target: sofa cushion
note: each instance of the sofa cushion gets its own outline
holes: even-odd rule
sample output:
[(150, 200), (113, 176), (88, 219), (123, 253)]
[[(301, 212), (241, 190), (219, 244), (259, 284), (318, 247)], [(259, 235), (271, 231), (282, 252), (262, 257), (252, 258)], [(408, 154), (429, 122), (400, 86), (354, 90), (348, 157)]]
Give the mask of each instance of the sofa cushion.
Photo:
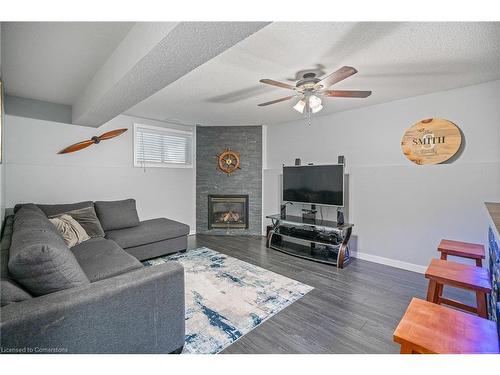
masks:
[(13, 216), (8, 216), (5, 220), (4, 226), (0, 248), (0, 277), (4, 278), (5, 277), (9, 277), (8, 267), (9, 251), (11, 242), (11, 238), (13, 229)]
[(86, 207), (79, 209), (73, 210), (56, 215), (49, 216), (49, 219), (52, 218), (58, 217), (64, 214), (70, 215), (73, 218), (84, 228), (87, 234), (91, 237), (104, 237), (104, 231), (98, 218), (97, 217), (93, 204), (92, 206)]
[(113, 241), (100, 238), (93, 238), (76, 246), (71, 249), (77, 260), (91, 282), (111, 277), (143, 267), (143, 265), (134, 257), (123, 250)]
[(14, 217), (12, 239), (9, 254), (8, 270), (13, 279), (23, 286), (33, 295), (38, 296), (90, 283), (88, 279), (64, 241), (55, 228), (42, 211), (32, 205), (18, 209)]
[[(27, 203), (23, 204), (19, 204), (15, 206), (14, 211), (14, 218), (16, 218), (16, 216), (15, 214), (20, 210), (18, 209), (24, 208), (28, 211), (30, 211), (37, 214), (36, 216), (40, 216), (39, 215), (43, 216), (45, 215), (43, 211), (36, 205), (32, 203)], [(25, 215), (26, 217), (28, 216), (26, 215)]]
[(114, 201), (97, 201), (94, 203), (96, 212), (99, 219), (104, 230), (105, 231), (127, 228), (134, 227), (140, 224), (136, 208), (136, 203), (134, 199), (124, 199), (126, 200)]
[(13, 302), (18, 302), (32, 298), (31, 295), (12, 279), (8, 271), (9, 251), (11, 240), (13, 221), (13, 216), (9, 216), (5, 219), (5, 223), (0, 252), (0, 305), (3, 306)]
[[(53, 216), (61, 214), (66, 212), (83, 208), (93, 206), (93, 201), (85, 201), (83, 202), (74, 203), (66, 204), (37, 204), (36, 206), (40, 208), (44, 212), (46, 216)], [(16, 213), (19, 209), (28, 204), (19, 204), (14, 207), (14, 213)]]
[(4, 306), (14, 302), (20, 302), (32, 298), (32, 296), (27, 292), (18, 284), (14, 280), (6, 278), (0, 278), (0, 306)]
[(189, 226), (175, 221), (164, 218), (158, 218), (140, 222), (138, 226), (131, 228), (110, 231), (106, 232), (106, 238), (113, 240), (120, 245), (124, 249), (178, 237), (185, 236), (189, 233)]
[(125, 251), (141, 261), (171, 254), (182, 251), (186, 251), (187, 247), (187, 236), (182, 236), (174, 238), (151, 243), (138, 246), (126, 248)]

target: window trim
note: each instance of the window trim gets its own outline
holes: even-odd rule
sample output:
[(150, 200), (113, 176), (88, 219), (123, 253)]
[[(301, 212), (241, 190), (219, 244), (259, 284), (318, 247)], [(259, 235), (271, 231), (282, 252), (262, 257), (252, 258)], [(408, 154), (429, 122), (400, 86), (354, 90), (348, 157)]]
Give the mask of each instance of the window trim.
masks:
[[(194, 168), (194, 162), (195, 154), (194, 150), (195, 144), (195, 133), (193, 129), (193, 131), (181, 130), (176, 128), (143, 124), (139, 123), (134, 123), (133, 146), (133, 163), (134, 167), (139, 168)], [(137, 153), (138, 140), (136, 136), (137, 132), (137, 128), (142, 128), (154, 130), (159, 131), (165, 131), (170, 133), (174, 133), (188, 135), (191, 137), (191, 149), (190, 151), (191, 163), (187, 164), (167, 163), (160, 163), (138, 162), (136, 157)]]

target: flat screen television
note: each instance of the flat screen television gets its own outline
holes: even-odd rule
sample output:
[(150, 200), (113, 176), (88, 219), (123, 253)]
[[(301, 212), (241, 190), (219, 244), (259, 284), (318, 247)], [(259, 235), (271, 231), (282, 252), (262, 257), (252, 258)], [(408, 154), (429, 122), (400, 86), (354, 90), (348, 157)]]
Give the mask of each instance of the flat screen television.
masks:
[(332, 165), (291, 166), (283, 166), (283, 201), (333, 206), (344, 206), (344, 166), (340, 164)]

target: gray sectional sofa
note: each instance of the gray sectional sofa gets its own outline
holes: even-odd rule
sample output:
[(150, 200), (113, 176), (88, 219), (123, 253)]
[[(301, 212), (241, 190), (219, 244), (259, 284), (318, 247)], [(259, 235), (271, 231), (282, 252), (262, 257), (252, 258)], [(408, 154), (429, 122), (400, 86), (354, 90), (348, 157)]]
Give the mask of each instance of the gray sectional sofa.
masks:
[[(1, 242), (0, 265), (1, 284), (0, 345), (3, 353), (176, 353), (182, 351), (185, 329), (184, 272), (181, 265), (173, 262), (147, 268), (139, 261), (186, 250), (189, 226), (165, 218), (139, 221), (134, 199), (110, 202), (83, 202), (66, 205), (46, 205), (24, 204), (15, 206), (14, 214), (6, 218)], [(49, 218), (65, 212), (90, 208), (95, 211), (101, 228), (93, 233), (93, 237), (69, 249)]]

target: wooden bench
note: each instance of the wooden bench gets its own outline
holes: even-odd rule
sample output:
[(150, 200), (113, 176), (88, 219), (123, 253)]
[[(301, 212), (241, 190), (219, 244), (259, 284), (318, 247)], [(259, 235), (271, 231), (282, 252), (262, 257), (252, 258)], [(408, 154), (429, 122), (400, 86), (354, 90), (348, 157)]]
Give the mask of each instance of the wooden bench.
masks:
[[(487, 318), (487, 295), (491, 290), (491, 283), (488, 270), (474, 266), (468, 265), (437, 259), (433, 259), (424, 276), (429, 279), (429, 283), (427, 297), (427, 301), (439, 304), (445, 304), (470, 312), (475, 313), (481, 317)], [(460, 302), (442, 297), (443, 285), (447, 285), (471, 291), (476, 294), (476, 307), (466, 305)]]
[(401, 354), (411, 354), (415, 353), (430, 354), (460, 354), (499, 353), (499, 341), (497, 329), (495, 322), (484, 319), (465, 313), (419, 299), (413, 297), (402, 319), (393, 334), (393, 340), (401, 345)]
[(463, 242), (443, 239), (438, 246), (438, 250), (441, 254), (441, 260), (447, 260), (448, 255), (471, 259), (475, 260), (477, 266), (482, 268), (482, 260), (485, 259), (485, 250), (483, 245)]

